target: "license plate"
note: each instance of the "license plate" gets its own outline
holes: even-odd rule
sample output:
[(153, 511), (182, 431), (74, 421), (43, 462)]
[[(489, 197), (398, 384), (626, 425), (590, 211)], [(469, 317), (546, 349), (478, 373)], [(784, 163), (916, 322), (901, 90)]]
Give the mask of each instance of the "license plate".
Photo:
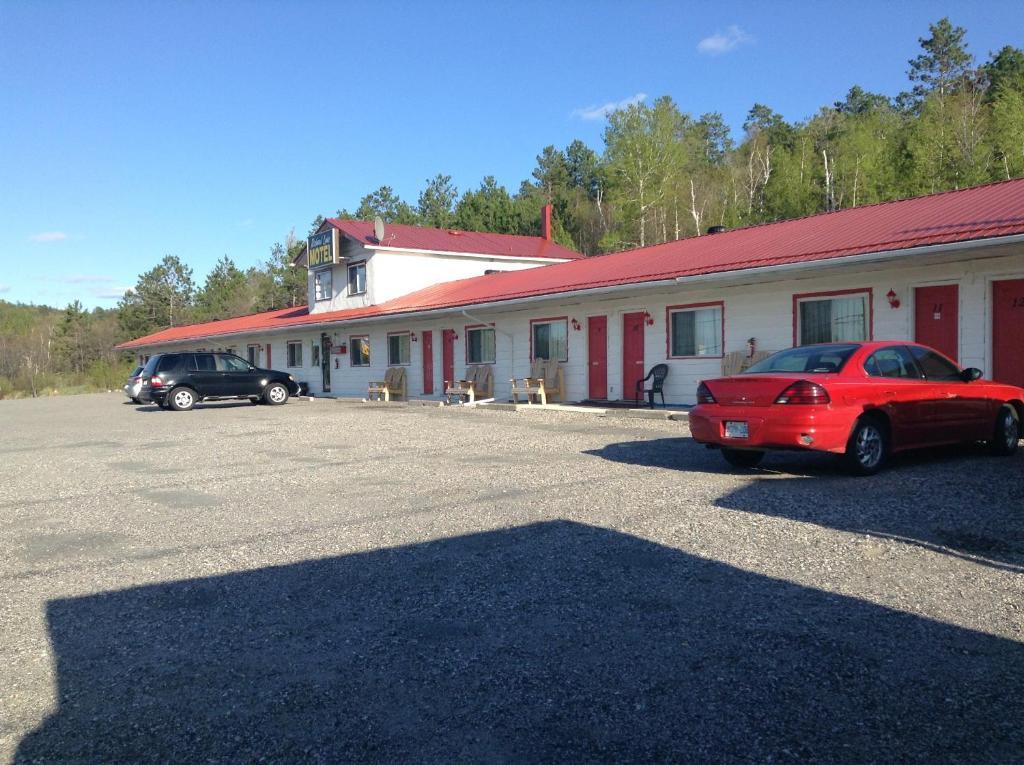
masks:
[(744, 421), (725, 421), (725, 436), (728, 438), (749, 438), (748, 423)]

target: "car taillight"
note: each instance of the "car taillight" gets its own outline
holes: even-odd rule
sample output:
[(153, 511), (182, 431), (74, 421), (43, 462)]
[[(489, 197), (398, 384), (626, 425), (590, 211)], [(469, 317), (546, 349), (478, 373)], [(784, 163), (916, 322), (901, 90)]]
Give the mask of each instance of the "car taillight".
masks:
[(163, 382), (158, 376), (154, 376), (150, 378), (150, 383), (151, 387), (158, 388), (163, 386)]
[(790, 385), (775, 401), (775, 404), (822, 405), (830, 403), (830, 398), (826, 390), (821, 386), (815, 383), (803, 380)]
[(717, 403), (713, 395), (705, 383), (701, 382), (697, 390), (696, 396), (698, 404), (713, 404)]

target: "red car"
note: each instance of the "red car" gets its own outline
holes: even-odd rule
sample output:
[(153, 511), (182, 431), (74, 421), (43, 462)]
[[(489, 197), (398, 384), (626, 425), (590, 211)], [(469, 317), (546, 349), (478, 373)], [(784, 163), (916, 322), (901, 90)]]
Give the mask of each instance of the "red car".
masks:
[(735, 467), (756, 467), (768, 449), (793, 449), (829, 452), (842, 455), (851, 471), (864, 476), (879, 471), (889, 454), (909, 449), (952, 443), (986, 441), (995, 455), (1012, 455), (1017, 450), (1024, 416), (1024, 388), (982, 380), (980, 369), (963, 369), (939, 352), (921, 345), (897, 341), (808, 345), (781, 351), (751, 366), (743, 374), (701, 382), (697, 393), (698, 405), (688, 414), (692, 438), (713, 448), (721, 448), (724, 458)]

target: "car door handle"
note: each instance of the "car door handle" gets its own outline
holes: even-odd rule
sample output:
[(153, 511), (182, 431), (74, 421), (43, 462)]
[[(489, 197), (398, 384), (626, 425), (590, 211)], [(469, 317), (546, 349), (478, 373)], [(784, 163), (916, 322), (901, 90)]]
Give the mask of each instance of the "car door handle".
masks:
[(947, 399), (955, 399), (959, 398), (959, 395), (955, 393), (947, 393), (946, 396)]

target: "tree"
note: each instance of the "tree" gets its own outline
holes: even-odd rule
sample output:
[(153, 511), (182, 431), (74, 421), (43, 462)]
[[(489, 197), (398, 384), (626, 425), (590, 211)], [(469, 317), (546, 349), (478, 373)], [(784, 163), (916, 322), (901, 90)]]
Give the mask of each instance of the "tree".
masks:
[(290, 232), (284, 243), (276, 243), (272, 246), (269, 259), (259, 268), (250, 269), (247, 275), (253, 290), (254, 298), (253, 311), (263, 311), (305, 305), (308, 299), (307, 269), (292, 265), (294, 260), (303, 250), (305, 242), (295, 239), (294, 232)]
[(908, 62), (910, 66), (908, 73), (910, 80), (917, 83), (912, 92), (917, 98), (922, 99), (930, 93), (936, 92), (941, 98), (951, 93), (968, 73), (973, 65), (973, 57), (967, 52), (964, 40), (967, 31), (961, 27), (954, 27), (948, 17), (944, 17), (936, 23), (929, 26), (930, 38), (918, 38), (923, 52)]
[(192, 269), (181, 262), (177, 256), (166, 255), (158, 265), (140, 276), (135, 288), (127, 291), (118, 305), (119, 322), (126, 336), (136, 337), (189, 321), (195, 290), (192, 278)]
[(53, 347), (53, 353), (59, 364), (66, 370), (77, 373), (82, 373), (92, 359), (91, 349), (88, 342), (91, 319), (89, 313), (84, 310), (80, 301), (76, 300), (68, 305), (55, 329)]
[(438, 174), (433, 178), (426, 181), (427, 185), (419, 196), (416, 213), (422, 226), (447, 229), (453, 225), (455, 205), (458, 198), (458, 191), (449, 175)]
[(354, 218), (360, 220), (372, 220), (379, 215), (386, 223), (413, 224), (418, 224), (416, 212), (411, 206), (406, 203), (388, 186), (381, 186), (380, 188), (362, 198), (359, 205), (354, 214)]
[(513, 201), (505, 187), (498, 185), (493, 176), (486, 176), (477, 190), (466, 192), (455, 207), (455, 224), (460, 230), (517, 233), (517, 222), (513, 206)]
[(197, 294), (195, 300), (195, 319), (199, 321), (209, 321), (223, 319), (241, 315), (251, 312), (254, 302), (250, 282), (245, 273), (238, 269), (232, 260), (226, 254), (216, 264), (207, 277), (204, 285)]

